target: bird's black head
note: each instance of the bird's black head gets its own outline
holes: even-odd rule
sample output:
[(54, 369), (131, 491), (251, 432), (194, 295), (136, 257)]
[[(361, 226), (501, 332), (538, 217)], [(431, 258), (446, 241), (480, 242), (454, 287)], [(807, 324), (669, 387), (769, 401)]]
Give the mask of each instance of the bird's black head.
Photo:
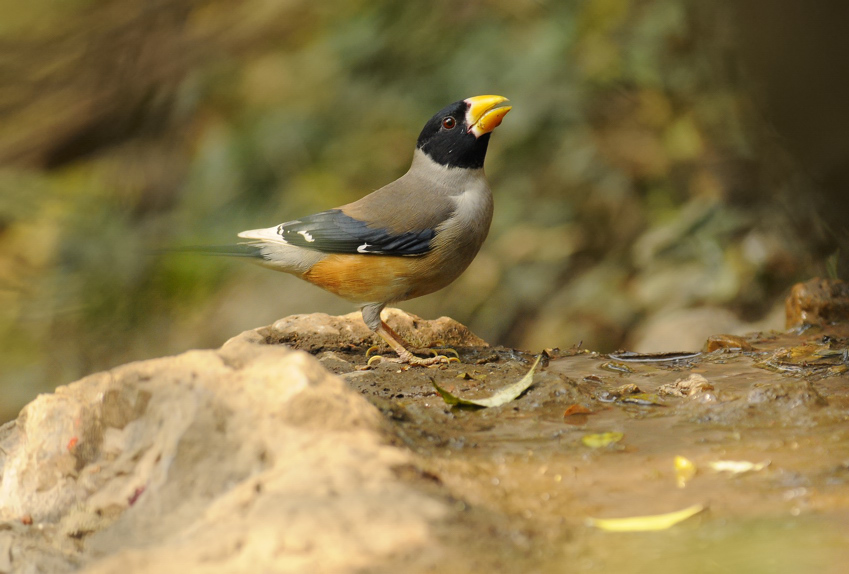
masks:
[(425, 125), (417, 140), (417, 149), (421, 150), (436, 162), (447, 167), (453, 167), (477, 169), (483, 166), (491, 131), (500, 124), (502, 119), (511, 108), (510, 106), (496, 107), (508, 100), (500, 96), (477, 96), (456, 102), (439, 111)]

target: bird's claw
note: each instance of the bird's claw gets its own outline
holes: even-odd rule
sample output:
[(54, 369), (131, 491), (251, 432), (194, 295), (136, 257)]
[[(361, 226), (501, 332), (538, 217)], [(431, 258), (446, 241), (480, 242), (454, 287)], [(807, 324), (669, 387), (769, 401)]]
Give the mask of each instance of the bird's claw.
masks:
[(425, 353), (430, 353), (433, 357), (437, 357), (442, 356), (446, 357), (450, 354), (453, 354), (453, 358), (456, 358), (459, 362), (459, 353), (455, 349), (451, 348), (429, 348), (419, 351)]
[(432, 357), (426, 358), (420, 358), (410, 353), (409, 355), (396, 357), (386, 357), (382, 355), (374, 355), (368, 358), (366, 365), (370, 367), (377, 362), (400, 363), (419, 366), (431, 366), (439, 364), (449, 364), (453, 362), (460, 362), (458, 357), (436, 354)]
[[(379, 350), (379, 346), (375, 345), (374, 345), (370, 347), (370, 348), (366, 350), (365, 356), (368, 360), (371, 354), (371, 353), (376, 352)], [(374, 355), (378, 357), (380, 356), (378, 355)]]
[(448, 356), (436, 353), (434, 356), (424, 359), (417, 357), (408, 358), (405, 362), (416, 365), (425, 366), (430, 366), (438, 364), (448, 364), (452, 362), (460, 362), (458, 357), (448, 357)]

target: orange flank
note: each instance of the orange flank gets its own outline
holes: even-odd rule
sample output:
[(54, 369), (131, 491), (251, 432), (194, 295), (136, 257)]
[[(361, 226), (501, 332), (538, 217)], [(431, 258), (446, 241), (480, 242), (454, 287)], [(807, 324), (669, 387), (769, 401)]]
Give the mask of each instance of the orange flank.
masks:
[(415, 258), (374, 255), (365, 256), (357, 254), (332, 254), (315, 264), (302, 277), (313, 284), (336, 294), (350, 301), (361, 303), (365, 302), (401, 300), (406, 299), (410, 277), (418, 263)]

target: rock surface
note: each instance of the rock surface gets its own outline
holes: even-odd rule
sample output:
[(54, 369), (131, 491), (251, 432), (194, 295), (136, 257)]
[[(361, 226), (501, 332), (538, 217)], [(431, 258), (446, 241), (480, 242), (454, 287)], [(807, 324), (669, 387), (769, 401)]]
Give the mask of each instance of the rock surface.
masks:
[[(341, 316), (333, 316), (321, 313), (306, 315), (293, 315), (279, 320), (269, 327), (257, 331), (266, 336), (268, 343), (284, 343), (312, 353), (329, 350), (346, 350), (374, 345), (378, 345), (388, 350), (388, 346), (376, 335), (366, 327), (359, 311)], [(472, 333), (467, 327), (445, 316), (435, 320), (424, 320), (416, 316), (394, 308), (387, 308), (382, 315), (387, 324), (413, 346), (425, 348), (435, 344), (453, 347), (487, 347), (487, 343)]]
[(17, 420), (1, 429), (2, 477), (0, 488), (0, 572), (63, 572), (83, 568), (85, 572), (350, 572), (400, 552), (409, 552), (429, 542), (431, 523), (445, 514), (445, 502), (416, 490), (397, 475), (411, 464), (409, 452), (388, 445), (389, 434), (379, 411), (305, 353), (266, 343), (264, 334), (251, 330), (227, 342), (219, 351), (192, 351), (178, 356), (134, 363), (88, 377), (36, 399), (24, 409)]
[(796, 327), (804, 325), (826, 325), (832, 323), (849, 321), (849, 284), (839, 279), (826, 279), (816, 278), (803, 283), (795, 284), (786, 300), (786, 328)]

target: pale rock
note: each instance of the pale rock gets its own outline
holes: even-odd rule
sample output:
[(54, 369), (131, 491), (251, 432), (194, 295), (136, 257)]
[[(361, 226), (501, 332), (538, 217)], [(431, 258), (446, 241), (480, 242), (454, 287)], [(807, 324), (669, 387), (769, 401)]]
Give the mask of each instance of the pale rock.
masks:
[[(0, 567), (12, 572), (79, 571), (91, 573), (282, 572), (354, 572), (401, 552), (411, 552), (432, 542), (431, 526), (447, 513), (445, 503), (417, 490), (397, 477), (396, 468), (411, 464), (409, 452), (388, 445), (389, 432), (379, 412), (306, 353), (267, 343), (271, 328), (245, 332), (216, 351), (193, 351), (172, 357), (133, 363), (87, 377), (36, 399), (24, 409), (17, 421), (0, 429), (0, 518), (10, 527), (0, 542)], [(327, 329), (356, 329), (346, 321)], [(35, 524), (25, 527), (20, 518), (30, 515)]]

